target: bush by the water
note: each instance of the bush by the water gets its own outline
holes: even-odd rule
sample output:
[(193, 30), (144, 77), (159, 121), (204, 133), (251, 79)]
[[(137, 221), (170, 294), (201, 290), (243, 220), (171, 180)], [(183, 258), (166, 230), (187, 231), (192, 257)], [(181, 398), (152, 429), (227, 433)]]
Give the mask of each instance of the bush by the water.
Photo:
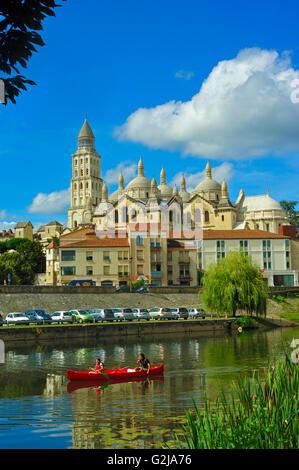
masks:
[(254, 376), (250, 379), (239, 379), (228, 396), (222, 391), (215, 404), (211, 404), (205, 396), (205, 404), (203, 412), (194, 404), (194, 411), (187, 411), (187, 423), (183, 430), (183, 436), (177, 437), (176, 448), (202, 449), (287, 449), (298, 448), (298, 426), (299, 410), (298, 406), (299, 384), (299, 366), (293, 362), (289, 356), (274, 365), (267, 368), (262, 377)]
[(249, 328), (254, 326), (256, 322), (255, 321), (252, 317), (246, 316), (241, 316), (243, 317), (238, 317), (234, 319), (234, 322), (239, 326), (243, 328)]

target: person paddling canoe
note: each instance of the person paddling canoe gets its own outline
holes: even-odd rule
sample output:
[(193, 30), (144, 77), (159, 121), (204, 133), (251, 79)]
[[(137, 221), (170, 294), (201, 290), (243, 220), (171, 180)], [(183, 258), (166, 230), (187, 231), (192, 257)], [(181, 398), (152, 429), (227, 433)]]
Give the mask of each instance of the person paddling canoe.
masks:
[(90, 373), (99, 373), (103, 371), (104, 369), (104, 364), (101, 360), (100, 358), (96, 358), (96, 364), (95, 368), (89, 368), (90, 370), (89, 374)]
[(149, 374), (151, 366), (151, 364), (149, 360), (147, 359), (143, 353), (141, 353), (139, 354), (139, 358), (137, 361), (137, 365), (136, 370), (143, 370), (147, 371), (147, 374)]

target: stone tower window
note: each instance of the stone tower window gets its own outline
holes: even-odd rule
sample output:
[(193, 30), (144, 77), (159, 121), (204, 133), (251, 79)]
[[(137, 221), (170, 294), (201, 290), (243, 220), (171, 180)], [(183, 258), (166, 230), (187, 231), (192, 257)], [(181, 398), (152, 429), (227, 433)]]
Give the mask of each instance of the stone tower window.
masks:
[(209, 211), (206, 210), (205, 213), (205, 222), (208, 223), (209, 221)]

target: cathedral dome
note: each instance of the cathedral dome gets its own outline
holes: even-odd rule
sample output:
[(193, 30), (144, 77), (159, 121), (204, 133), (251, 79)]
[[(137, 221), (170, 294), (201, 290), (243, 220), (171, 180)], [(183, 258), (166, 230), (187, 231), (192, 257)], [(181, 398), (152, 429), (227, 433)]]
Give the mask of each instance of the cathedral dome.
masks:
[(147, 178), (143, 176), (138, 176), (135, 178), (127, 185), (126, 189), (151, 189), (151, 181)]
[(271, 197), (268, 195), (261, 195), (259, 196), (253, 196), (245, 197), (242, 205), (243, 209), (247, 212), (251, 211), (272, 210), (281, 211), (283, 210), (279, 203)]
[(204, 180), (197, 185), (194, 191), (195, 192), (208, 192), (221, 193), (221, 184), (220, 184), (212, 178), (212, 172), (211, 167), (209, 162), (207, 162), (206, 168), (205, 170), (206, 176)]
[(161, 199), (169, 199), (171, 198), (173, 194), (173, 190), (166, 182), (166, 174), (164, 168), (162, 168), (160, 175), (160, 184), (158, 187), (158, 188), (160, 191), (160, 195)]
[(138, 176), (133, 179), (127, 186), (126, 189), (141, 189), (150, 190), (151, 188), (151, 181), (147, 178), (144, 175), (144, 167), (143, 162), (141, 156), (138, 165)]

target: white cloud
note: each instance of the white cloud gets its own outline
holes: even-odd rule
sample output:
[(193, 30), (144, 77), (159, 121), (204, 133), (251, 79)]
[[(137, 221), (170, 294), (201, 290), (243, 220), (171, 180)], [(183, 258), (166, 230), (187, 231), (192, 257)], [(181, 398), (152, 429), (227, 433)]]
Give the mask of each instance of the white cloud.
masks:
[(113, 185), (114, 184), (118, 184), (118, 181), (120, 172), (122, 172), (124, 177), (125, 182), (126, 182), (130, 180), (136, 176), (137, 164), (129, 161), (125, 161), (119, 163), (116, 168), (110, 169), (105, 173), (104, 180), (107, 184)]
[(128, 117), (123, 125), (115, 129), (115, 136), (120, 140), (128, 140), (141, 143), (151, 148), (180, 151), (185, 155), (192, 155), (203, 158), (232, 159), (240, 160), (249, 157), (257, 157), (270, 153), (281, 154), (299, 151), (299, 105), (292, 102), (291, 95), (294, 91), (294, 80), (299, 78), (299, 71), (292, 68), (289, 56), (285, 53), (280, 57), (276, 51), (254, 48), (242, 50), (234, 59), (219, 62), (202, 85), (199, 92), (189, 101), (172, 101), (149, 109), (140, 108)]
[(180, 79), (187, 80), (187, 81), (194, 77), (194, 72), (190, 71), (190, 72), (185, 71), (181, 69), (175, 73), (175, 77)]
[[(235, 172), (232, 164), (228, 162), (224, 162), (220, 165), (212, 168), (212, 178), (221, 183), (224, 179), (228, 182), (233, 176)], [(205, 170), (196, 173), (192, 173), (184, 172), (186, 183), (187, 189), (189, 192), (193, 191), (198, 184), (205, 178)], [(170, 184), (172, 187), (175, 184), (180, 187), (181, 175), (182, 177), (182, 172), (175, 174)]]
[(10, 229), (14, 231), (14, 228), (17, 223), (16, 221), (12, 221), (10, 222), (2, 220), (0, 220), (0, 231), (5, 230), (6, 230)]
[(3, 219), (7, 217), (7, 213), (6, 210), (0, 210), (0, 219)]
[(39, 193), (33, 200), (32, 204), (28, 208), (28, 213), (47, 214), (60, 214), (64, 212), (70, 203), (70, 189), (66, 189), (57, 192), (53, 192), (49, 194)]

